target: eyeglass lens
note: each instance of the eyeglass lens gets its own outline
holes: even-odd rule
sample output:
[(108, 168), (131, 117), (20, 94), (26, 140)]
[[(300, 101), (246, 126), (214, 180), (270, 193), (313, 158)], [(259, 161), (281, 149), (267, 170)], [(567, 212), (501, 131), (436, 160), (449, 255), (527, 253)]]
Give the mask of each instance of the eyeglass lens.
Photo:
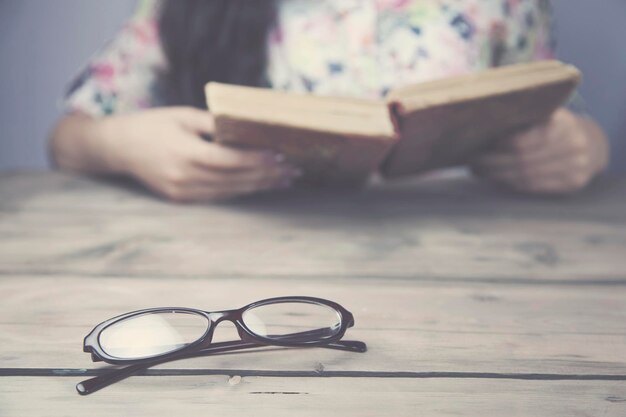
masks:
[(185, 312), (164, 312), (144, 314), (120, 321), (106, 328), (100, 333), (99, 342), (102, 349), (111, 356), (122, 359), (139, 359), (157, 356), (176, 351), (200, 339), (208, 329), (209, 323), (207, 318), (201, 315)]
[[(104, 352), (113, 357), (121, 359), (142, 359), (162, 355), (176, 351), (201, 339), (207, 331), (209, 323), (205, 316), (189, 312), (177, 311), (147, 313), (116, 322), (103, 330), (99, 337), (99, 343)], [(314, 341), (322, 341), (338, 334), (341, 328), (341, 315), (334, 309), (321, 304), (305, 302), (286, 302), (261, 305), (247, 310), (242, 314), (243, 323), (253, 333), (265, 339), (293, 343), (304, 343)]]
[(300, 302), (287, 302), (262, 305), (246, 310), (242, 317), (244, 323), (249, 330), (261, 337), (278, 341), (294, 343), (312, 341), (320, 341), (335, 336), (341, 329), (341, 317), (335, 309), (320, 304)]

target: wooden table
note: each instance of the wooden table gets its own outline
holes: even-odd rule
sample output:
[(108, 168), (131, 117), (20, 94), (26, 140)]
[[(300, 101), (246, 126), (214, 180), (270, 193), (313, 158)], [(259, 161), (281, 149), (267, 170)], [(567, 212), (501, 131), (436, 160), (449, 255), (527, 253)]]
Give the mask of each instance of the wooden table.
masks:
[[(230, 204), (181, 207), (161, 202), (130, 185), (44, 173), (7, 173), (0, 176), (0, 416), (191, 416), (277, 416), (281, 415), (430, 416), (626, 416), (626, 178), (607, 179), (582, 195), (565, 198), (532, 198), (498, 192), (469, 180), (425, 181), (416, 184), (402, 183), (342, 196), (325, 193), (297, 193), (259, 197)], [(73, 386), (83, 378), (106, 371), (109, 366), (94, 364), (81, 349), (82, 339), (96, 323), (118, 314), (140, 308), (175, 305), (211, 309), (237, 308), (255, 300), (278, 295), (313, 295), (339, 301), (355, 314), (356, 324), (346, 337), (367, 342), (369, 350), (365, 355), (320, 349), (280, 350), (207, 357), (176, 362), (131, 378), (88, 397), (78, 397)], [(218, 340), (236, 339), (234, 328), (228, 324), (218, 330)]]

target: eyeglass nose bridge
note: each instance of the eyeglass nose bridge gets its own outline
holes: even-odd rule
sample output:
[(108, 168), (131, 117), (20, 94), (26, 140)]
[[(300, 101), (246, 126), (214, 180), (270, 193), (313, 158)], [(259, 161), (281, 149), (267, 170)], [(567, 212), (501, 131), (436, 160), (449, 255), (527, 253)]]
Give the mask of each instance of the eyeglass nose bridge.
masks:
[(230, 322), (234, 324), (240, 337), (244, 341), (251, 341), (250, 337), (244, 330), (241, 324), (242, 316), (240, 310), (226, 310), (228, 311), (214, 312), (205, 312), (210, 320), (210, 327), (208, 336), (207, 341), (210, 342), (213, 338), (214, 332), (218, 325), (223, 322), (226, 321)]

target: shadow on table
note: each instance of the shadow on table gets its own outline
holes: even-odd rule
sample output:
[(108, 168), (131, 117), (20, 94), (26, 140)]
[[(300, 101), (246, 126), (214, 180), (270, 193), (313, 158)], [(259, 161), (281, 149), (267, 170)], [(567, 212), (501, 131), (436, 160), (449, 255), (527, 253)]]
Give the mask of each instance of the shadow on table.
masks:
[(583, 192), (574, 195), (555, 197), (530, 196), (495, 187), (466, 177), (442, 179), (416, 179), (377, 185), (358, 190), (340, 191), (305, 189), (268, 193), (218, 204), (175, 205), (164, 201), (133, 181), (125, 179), (86, 178), (59, 174), (33, 173), (3, 173), (0, 177), (0, 209), (14, 210), (33, 205), (42, 209), (108, 209), (114, 211), (128, 211), (182, 215), (187, 211), (217, 210), (257, 215), (282, 222), (329, 218), (348, 221), (352, 220), (373, 221), (392, 218), (398, 220), (427, 216), (456, 216), (522, 218), (567, 218), (571, 220), (581, 219), (602, 222), (626, 221), (626, 177), (604, 177)]
[(350, 218), (380, 218), (384, 216), (400, 217), (461, 215), (470, 215), (478, 217), (507, 216), (528, 218), (537, 217), (545, 218), (553, 216), (559, 218), (566, 216), (570, 219), (582, 219), (611, 222), (626, 220), (626, 180), (616, 178), (603, 178), (582, 193), (563, 196), (531, 196), (496, 187), (468, 178), (407, 181), (375, 186), (356, 191), (299, 190), (283, 193), (273, 193), (245, 198), (220, 205), (241, 212), (253, 212), (282, 217), (322, 216)]

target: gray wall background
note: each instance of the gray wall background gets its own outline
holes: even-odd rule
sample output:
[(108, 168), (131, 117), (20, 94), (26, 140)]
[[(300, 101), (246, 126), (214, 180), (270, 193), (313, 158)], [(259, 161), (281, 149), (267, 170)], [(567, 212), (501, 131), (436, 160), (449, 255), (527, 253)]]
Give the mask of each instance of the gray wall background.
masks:
[(100, 47), (111, 37), (134, 9), (134, 1), (128, 0), (0, 0), (0, 170), (47, 167), (46, 138), (49, 130), (58, 116), (58, 101), (69, 80), (89, 58)]
[[(67, 82), (83, 63), (108, 39), (113, 35), (133, 9), (135, 2), (130, 0), (0, 0), (0, 169), (19, 169), (47, 167), (45, 147), (47, 133), (58, 115), (57, 103)], [(613, 141), (613, 170), (626, 171), (626, 43), (626, 0), (553, 0), (557, 15), (560, 58), (578, 65), (586, 75), (582, 91), (589, 111), (605, 128)]]

